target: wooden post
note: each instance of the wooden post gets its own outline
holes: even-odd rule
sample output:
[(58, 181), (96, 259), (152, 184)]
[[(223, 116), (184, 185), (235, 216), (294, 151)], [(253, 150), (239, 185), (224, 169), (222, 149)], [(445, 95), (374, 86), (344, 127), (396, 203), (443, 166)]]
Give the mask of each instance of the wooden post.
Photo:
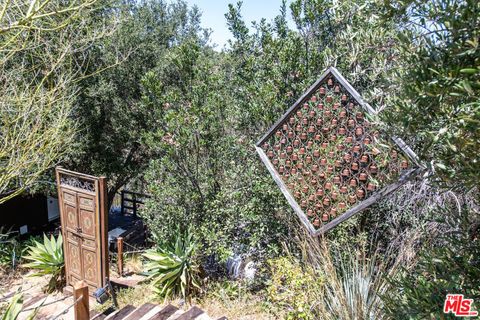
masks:
[(118, 272), (120, 277), (124, 276), (123, 275), (123, 237), (118, 237), (117, 240), (117, 258)]
[(73, 287), (74, 290), (73, 293), (74, 302), (80, 299), (74, 306), (74, 320), (89, 320), (89, 293), (87, 284), (83, 280), (77, 282)]
[(125, 192), (123, 189), (121, 192), (121, 213), (123, 216), (125, 208), (124, 207)]

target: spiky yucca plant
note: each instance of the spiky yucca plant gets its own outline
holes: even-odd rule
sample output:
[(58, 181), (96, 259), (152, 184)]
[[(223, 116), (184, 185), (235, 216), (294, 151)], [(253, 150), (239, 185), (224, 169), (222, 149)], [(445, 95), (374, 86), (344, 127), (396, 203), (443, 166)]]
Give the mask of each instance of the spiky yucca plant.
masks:
[(30, 276), (38, 276), (51, 275), (51, 278), (46, 289), (46, 291), (50, 293), (57, 289), (61, 289), (65, 282), (65, 268), (63, 250), (63, 241), (61, 233), (56, 240), (52, 235), (49, 239), (44, 233), (43, 244), (35, 240), (33, 245), (29, 246), (27, 254), (28, 255), (23, 258), (32, 262), (23, 265), (25, 267), (34, 269), (39, 271)]
[(152, 279), (157, 293), (161, 296), (165, 298), (178, 295), (185, 299), (190, 298), (195, 291), (201, 290), (199, 283), (199, 268), (197, 263), (195, 254), (197, 245), (189, 232), (182, 233), (178, 232), (176, 238), (171, 242), (157, 248), (149, 250), (142, 255), (149, 261), (145, 264), (145, 270), (149, 275), (149, 279)]

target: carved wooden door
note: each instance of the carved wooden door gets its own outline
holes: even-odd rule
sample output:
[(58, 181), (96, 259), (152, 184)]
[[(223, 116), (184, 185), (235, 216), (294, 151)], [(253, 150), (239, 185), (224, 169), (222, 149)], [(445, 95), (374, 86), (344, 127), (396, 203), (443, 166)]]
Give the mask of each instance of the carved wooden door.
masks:
[(105, 284), (105, 279), (108, 275), (108, 255), (106, 243), (107, 239), (107, 225), (108, 225), (105, 202), (105, 178), (99, 178), (66, 170), (62, 168), (56, 168), (62, 231), (64, 242), (64, 252), (67, 286), (71, 286), (78, 281), (83, 280), (88, 284), (90, 293)]

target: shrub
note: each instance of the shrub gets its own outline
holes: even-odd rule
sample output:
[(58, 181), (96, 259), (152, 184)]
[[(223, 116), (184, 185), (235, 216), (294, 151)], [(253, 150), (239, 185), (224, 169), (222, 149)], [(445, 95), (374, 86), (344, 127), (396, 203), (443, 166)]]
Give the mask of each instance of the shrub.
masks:
[(50, 293), (57, 289), (58, 291), (65, 285), (65, 268), (63, 250), (63, 241), (61, 233), (56, 240), (52, 234), (49, 240), (44, 233), (43, 243), (34, 240), (34, 244), (28, 247), (27, 256), (23, 257), (31, 262), (24, 264), (24, 267), (31, 268), (38, 271), (30, 276), (39, 276), (52, 275), (47, 286), (46, 291)]
[(176, 238), (172, 241), (155, 249), (148, 250), (143, 256), (148, 259), (145, 267), (150, 279), (153, 279), (153, 283), (156, 288), (156, 292), (161, 296), (167, 298), (176, 295), (181, 295), (182, 299), (190, 298), (195, 291), (201, 290), (199, 282), (199, 268), (196, 261), (196, 254), (197, 245), (190, 232), (182, 233), (178, 232)]

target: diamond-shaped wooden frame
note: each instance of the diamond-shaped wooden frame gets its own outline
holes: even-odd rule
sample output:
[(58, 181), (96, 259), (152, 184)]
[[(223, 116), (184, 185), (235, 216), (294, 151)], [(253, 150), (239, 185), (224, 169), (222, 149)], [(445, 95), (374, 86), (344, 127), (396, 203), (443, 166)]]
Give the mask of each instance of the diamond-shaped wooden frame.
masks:
[(423, 167), (419, 164), (417, 155), (400, 138), (396, 137), (390, 138), (396, 147), (398, 147), (414, 166), (408, 169), (402, 170), (398, 180), (385, 186), (354, 206), (350, 208), (327, 223), (323, 224), (317, 228), (314, 226), (287, 186), (285, 182), (277, 171), (262, 147), (268, 140), (286, 124), (289, 119), (295, 115), (301, 107), (309, 102), (311, 97), (317, 94), (317, 90), (324, 84), (327, 79), (333, 79), (341, 85), (350, 95), (350, 99), (355, 101), (356, 104), (362, 108), (364, 113), (371, 115), (376, 113), (374, 109), (367, 103), (363, 100), (359, 94), (339, 72), (336, 68), (330, 66), (322, 75), (287, 111), (268, 131), (256, 144), (256, 150), (265, 165), (289, 203), (312, 236), (318, 236), (323, 234), (354, 215), (400, 187), (400, 186), (419, 173)]

